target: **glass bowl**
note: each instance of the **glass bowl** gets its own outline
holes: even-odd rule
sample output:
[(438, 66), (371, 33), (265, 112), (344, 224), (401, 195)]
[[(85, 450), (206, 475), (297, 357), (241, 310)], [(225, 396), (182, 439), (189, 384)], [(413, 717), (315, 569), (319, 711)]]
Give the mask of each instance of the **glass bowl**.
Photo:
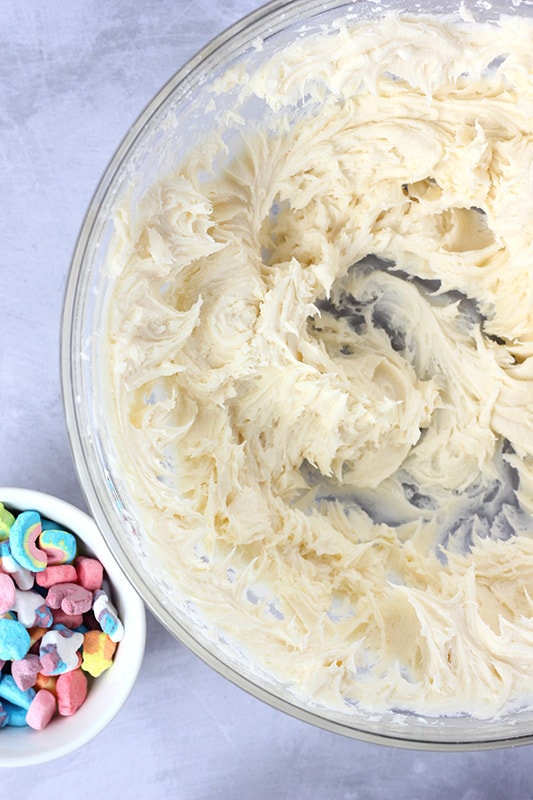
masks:
[[(275, 1), (257, 10), (215, 39), (176, 73), (141, 114), (123, 140), (98, 185), (79, 236), (66, 289), (62, 331), (62, 377), (66, 418), (77, 471), (90, 508), (113, 554), (154, 615), (174, 635), (213, 668), (256, 697), (300, 719), (335, 732), (364, 740), (404, 747), (439, 749), (453, 749), (501, 747), (533, 741), (533, 712), (526, 709), (487, 720), (467, 715), (425, 715), (397, 709), (370, 712), (357, 706), (330, 708), (310, 697), (303, 697), (287, 682), (257, 667), (245, 652), (245, 644), (214, 630), (166, 572), (164, 559), (157, 557), (147, 540), (139, 508), (129, 493), (123, 472), (117, 468), (117, 455), (106, 409), (107, 398), (106, 365), (101, 341), (114, 279), (105, 266), (114, 240), (116, 208), (125, 200), (132, 215), (153, 182), (175, 170), (193, 144), (207, 134), (227, 112), (253, 117), (262, 113), (260, 104), (239, 108), (238, 81), (243, 63), (251, 70), (291, 42), (321, 31), (341, 19), (364, 20), (379, 19), (388, 11), (404, 11), (410, 14), (457, 14), (459, 2), (433, 0), (404, 2), (366, 0), (350, 3), (311, 0)], [(471, 11), (478, 21), (493, 21), (502, 13), (531, 16), (533, 12), (526, 3), (514, 3), (511, 10), (507, 0), (471, 2), (462, 3), (463, 12)], [(222, 76), (226, 82), (225, 92), (213, 92), (215, 86), (220, 89)]]

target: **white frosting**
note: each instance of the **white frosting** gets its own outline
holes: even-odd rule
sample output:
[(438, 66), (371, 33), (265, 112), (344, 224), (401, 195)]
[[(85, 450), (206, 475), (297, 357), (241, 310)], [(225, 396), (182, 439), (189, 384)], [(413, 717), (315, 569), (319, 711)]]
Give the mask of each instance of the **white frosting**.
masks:
[(427, 714), (465, 712), (487, 717), (530, 700), (533, 662), (533, 292), (533, 69), (530, 21), (506, 19), (494, 25), (389, 16), (298, 41), (247, 76), (242, 66), (227, 79), (227, 90), (240, 86), (240, 102), (263, 107), (264, 122), (240, 124), (238, 109), (225, 120), (233, 126), (230, 139), (221, 130), (205, 137), (177, 171), (152, 187), (136, 211), (120, 210), (109, 264), (117, 279), (111, 304), (108, 351), (113, 399), (113, 435), (129, 490), (137, 503), (150, 549), (162, 559), (167, 577), (225, 637), (234, 637), (261, 669), (290, 684), (296, 693), (332, 707), (401, 708)]

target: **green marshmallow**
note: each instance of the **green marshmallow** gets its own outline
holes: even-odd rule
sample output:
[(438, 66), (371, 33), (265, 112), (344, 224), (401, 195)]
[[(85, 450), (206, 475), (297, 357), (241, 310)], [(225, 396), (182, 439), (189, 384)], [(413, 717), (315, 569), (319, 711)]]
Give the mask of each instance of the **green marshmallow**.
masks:
[(0, 541), (4, 541), (8, 539), (11, 528), (15, 520), (14, 515), (9, 512), (0, 501)]

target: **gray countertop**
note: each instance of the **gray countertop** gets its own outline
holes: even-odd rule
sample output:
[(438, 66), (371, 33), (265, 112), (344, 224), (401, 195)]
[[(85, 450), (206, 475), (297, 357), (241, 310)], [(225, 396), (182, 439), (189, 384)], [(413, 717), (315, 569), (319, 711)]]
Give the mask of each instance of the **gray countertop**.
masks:
[[(76, 236), (97, 181), (130, 124), (165, 81), (210, 38), (259, 5), (255, 0), (0, 0), (0, 151), (1, 169), (0, 220), (0, 485), (29, 487), (52, 493), (84, 508), (84, 500), (73, 467), (63, 415), (59, 366), (59, 330), (64, 288)], [(109, 727), (79, 752), (39, 767), (0, 770), (1, 797), (40, 798), (69, 799), (82, 790), (84, 797), (177, 798), (187, 800), (337, 799), (453, 800), (533, 799), (532, 747), (468, 753), (432, 753), (388, 748), (347, 739), (310, 726), (273, 709), (229, 683), (182, 646), (149, 615), (147, 651), (140, 678), (125, 706)]]

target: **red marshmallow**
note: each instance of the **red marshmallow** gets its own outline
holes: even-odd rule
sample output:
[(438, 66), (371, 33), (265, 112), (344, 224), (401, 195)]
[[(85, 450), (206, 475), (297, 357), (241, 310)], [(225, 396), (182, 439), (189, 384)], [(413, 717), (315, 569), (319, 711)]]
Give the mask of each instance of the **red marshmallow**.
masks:
[(64, 673), (58, 676), (56, 684), (57, 701), (59, 714), (63, 716), (69, 716), (74, 714), (80, 707), (86, 699), (88, 691), (88, 682), (85, 674), (79, 667), (78, 669)]

